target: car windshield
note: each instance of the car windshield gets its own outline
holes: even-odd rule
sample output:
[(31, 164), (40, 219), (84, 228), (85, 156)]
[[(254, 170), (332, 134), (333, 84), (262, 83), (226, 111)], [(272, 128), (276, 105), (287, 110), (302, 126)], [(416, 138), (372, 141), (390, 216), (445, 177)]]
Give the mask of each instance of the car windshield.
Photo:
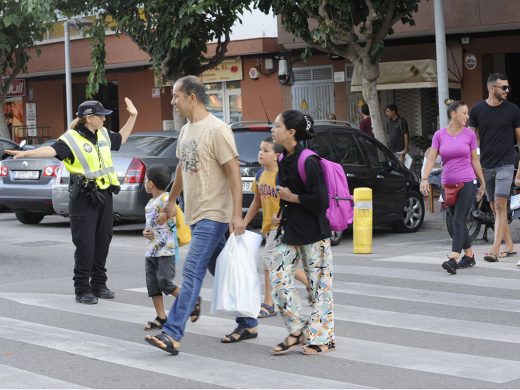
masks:
[(126, 143), (122, 144), (120, 149), (116, 154), (129, 155), (159, 156), (162, 152), (176, 141), (176, 138), (172, 137), (156, 136), (149, 135), (151, 136), (130, 136)]
[(234, 134), (238, 152), (240, 162), (244, 164), (256, 164), (258, 160), (258, 152), (261, 141), (271, 136), (271, 131), (235, 131)]

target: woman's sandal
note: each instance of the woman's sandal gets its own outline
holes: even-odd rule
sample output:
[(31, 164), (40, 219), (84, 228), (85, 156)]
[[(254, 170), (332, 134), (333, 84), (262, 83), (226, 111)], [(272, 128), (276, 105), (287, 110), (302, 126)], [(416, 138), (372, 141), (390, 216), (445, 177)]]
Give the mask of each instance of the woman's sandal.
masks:
[(179, 353), (180, 343), (165, 333), (164, 332), (153, 336), (146, 336), (145, 339), (146, 342), (153, 346), (169, 353), (173, 355), (177, 355)]
[(334, 341), (330, 341), (329, 343), (322, 345), (305, 345), (303, 348), (303, 354), (308, 355), (317, 355), (326, 353), (331, 352), (335, 350), (335, 343)]
[(291, 333), (286, 337), (284, 341), (278, 344), (272, 349), (271, 353), (274, 355), (280, 355), (288, 353), (291, 350), (300, 346), (304, 344), (304, 333), (301, 331), (295, 333)]
[[(234, 343), (239, 342), (244, 340), (256, 338), (258, 335), (257, 331), (256, 333), (256, 328), (250, 328), (250, 329), (238, 327), (234, 329), (232, 333), (225, 335), (225, 337), (221, 339), (222, 344), (223, 343)], [(254, 332), (251, 331), (254, 330)]]
[(274, 306), (271, 306), (264, 303), (262, 303), (258, 317), (259, 318), (265, 318), (269, 317), (276, 316), (277, 313), (276, 312)]
[(200, 317), (201, 309), (201, 298), (200, 295), (197, 299), (195, 306), (191, 314), (190, 315), (190, 321), (193, 323), (197, 321)]
[(498, 262), (499, 260), (499, 256), (493, 253), (486, 253), (484, 256), (484, 260), (488, 262)]
[(167, 319), (166, 318), (162, 319), (161, 318), (157, 316), (153, 321), (149, 321), (145, 324), (144, 329), (144, 330), (148, 331), (153, 330), (158, 330), (162, 329), (163, 326)]

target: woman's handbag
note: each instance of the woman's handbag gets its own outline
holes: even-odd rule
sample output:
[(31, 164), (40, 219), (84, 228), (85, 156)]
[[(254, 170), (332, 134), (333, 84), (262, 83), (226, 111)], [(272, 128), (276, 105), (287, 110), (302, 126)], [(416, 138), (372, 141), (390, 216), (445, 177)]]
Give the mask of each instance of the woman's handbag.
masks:
[(443, 184), (444, 193), (444, 197), (443, 198), (446, 205), (450, 207), (455, 205), (457, 200), (458, 194), (459, 191), (464, 187), (464, 183), (458, 183), (456, 184)]
[(186, 245), (190, 242), (192, 237), (190, 228), (185, 222), (184, 215), (182, 211), (178, 205), (176, 205), (176, 224), (178, 241), (180, 246)]

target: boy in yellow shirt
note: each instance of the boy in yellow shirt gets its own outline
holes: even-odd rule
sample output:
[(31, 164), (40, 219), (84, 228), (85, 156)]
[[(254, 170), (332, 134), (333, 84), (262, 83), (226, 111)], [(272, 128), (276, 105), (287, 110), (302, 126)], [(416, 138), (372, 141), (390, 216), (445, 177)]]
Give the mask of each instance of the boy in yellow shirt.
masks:
[[(280, 199), (277, 188), (278, 158), (283, 149), (280, 145), (274, 143), (273, 139), (270, 137), (261, 142), (259, 149), (258, 160), (261, 167), (252, 185), (252, 190), (254, 194), (253, 200), (244, 219), (246, 226), (248, 225), (261, 208), (263, 215), (261, 233), (264, 234), (266, 242), (262, 258), (265, 282), (264, 285), (264, 301), (261, 305), (260, 312), (258, 318), (263, 318), (276, 315), (271, 293), (269, 275), (269, 270), (273, 255), (273, 251), (276, 244), (275, 238), (278, 226), (274, 221), (273, 217), (277, 216), (280, 206)], [(308, 283), (307, 278), (303, 270), (298, 268), (294, 277), (308, 288)]]

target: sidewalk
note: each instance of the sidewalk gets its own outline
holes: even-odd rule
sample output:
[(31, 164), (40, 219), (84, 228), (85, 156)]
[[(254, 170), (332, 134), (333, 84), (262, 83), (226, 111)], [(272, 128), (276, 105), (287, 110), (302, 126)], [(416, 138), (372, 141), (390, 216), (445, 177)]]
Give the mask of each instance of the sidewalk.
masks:
[(445, 211), (438, 211), (439, 206), (436, 211), (432, 213), (428, 210), (426, 210), (424, 218), (423, 225), (421, 229), (432, 230), (447, 230), (446, 226), (445, 215)]

